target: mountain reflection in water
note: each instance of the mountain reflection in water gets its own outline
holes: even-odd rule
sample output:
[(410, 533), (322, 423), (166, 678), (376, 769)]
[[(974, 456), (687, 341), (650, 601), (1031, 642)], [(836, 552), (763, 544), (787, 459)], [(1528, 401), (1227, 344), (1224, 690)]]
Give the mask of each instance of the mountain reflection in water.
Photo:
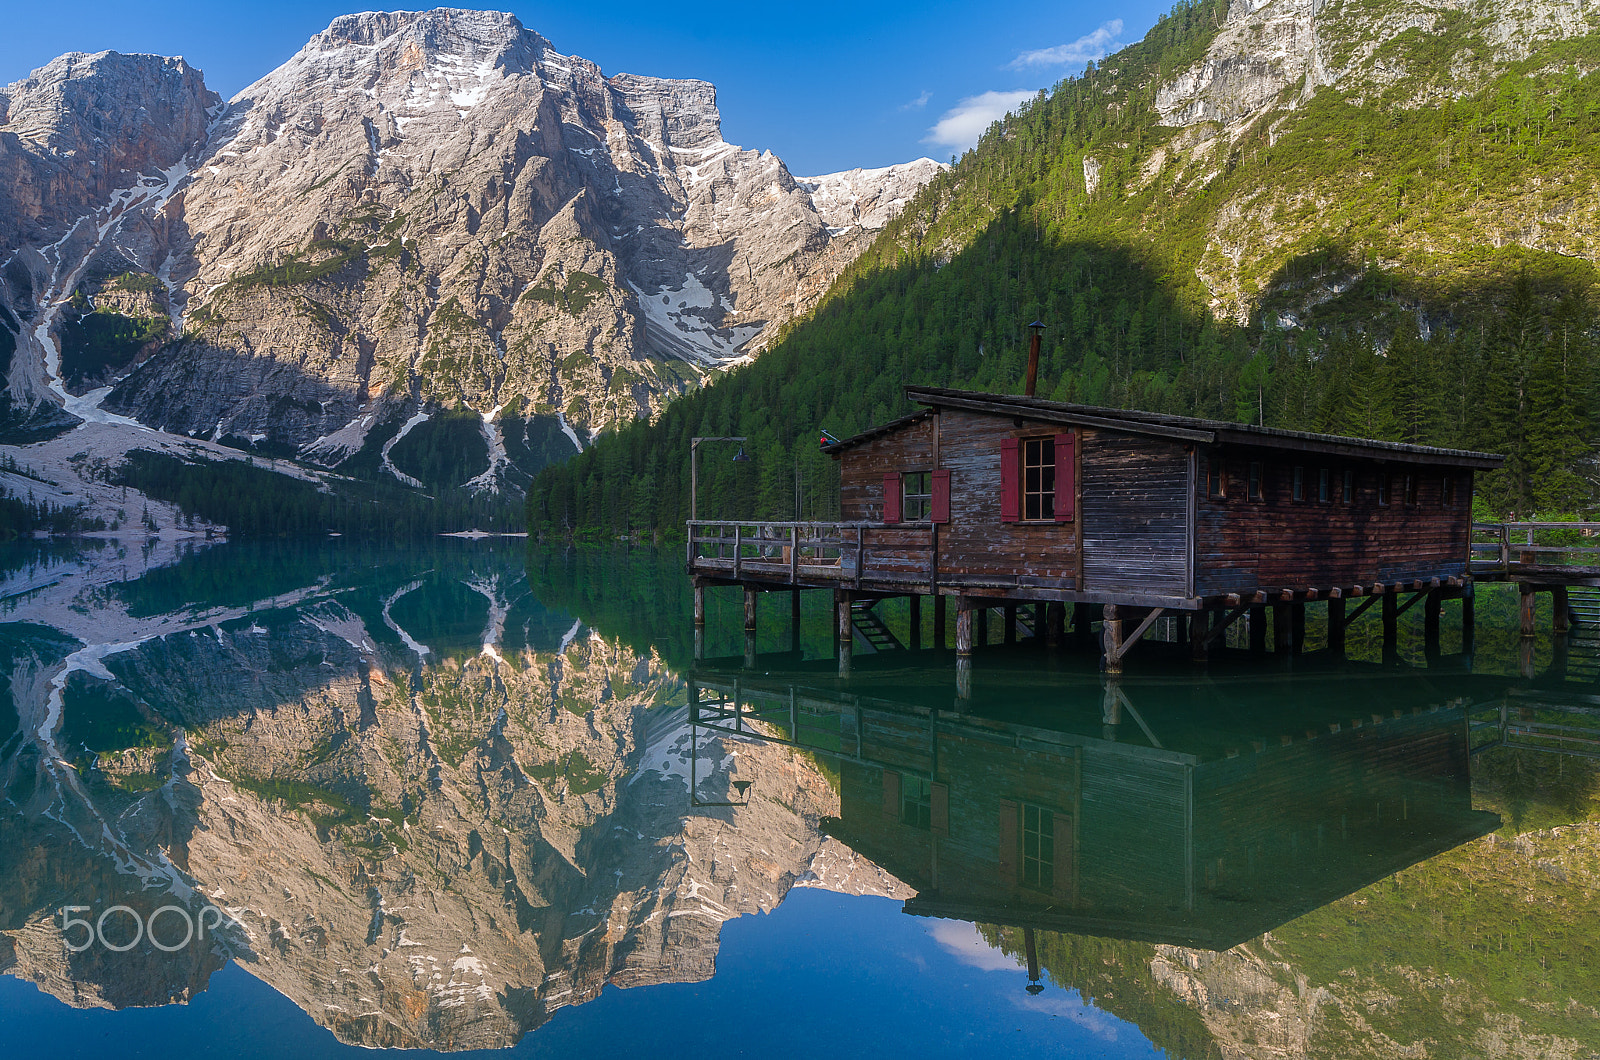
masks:
[[(1083, 660), (1041, 665), (1045, 652), (1023, 645), (980, 662), (973, 697), (957, 700), (947, 658), (931, 652), (833, 677), (823, 614), (806, 651), (694, 663), (686, 588), (672, 558), (444, 542), (430, 549), (226, 545), (182, 555), (170, 545), (27, 554), (7, 575), (0, 643), (12, 712), (0, 712), (0, 968), (75, 1007), (162, 1006), (194, 998), (232, 961), (347, 1043), (383, 1047), (501, 1049), (602, 990), (712, 980), (728, 920), (777, 909), (795, 886), (891, 900), (969, 968), (1006, 967), (1077, 995), (1072, 1010), (1136, 1023), (1137, 1055), (1408, 1055), (1417, 1048), (1511, 1055), (1595, 1048), (1593, 951), (1577, 924), (1593, 912), (1597, 859), (1594, 770), (1582, 758), (1479, 745), (1516, 727), (1470, 727), (1508, 682), (1480, 675), (1355, 666), (1306, 675), (1249, 665), (1106, 682)], [(146, 923), (165, 906), (229, 922), (181, 947), (69, 948), (61, 907), (84, 906), (90, 919), (119, 904)], [(877, 930), (853, 923), (835, 945), (862, 965), (889, 959), (851, 942)], [(762, 966), (802, 960), (794, 941), (755, 944)], [(808, 925), (844, 924), (854, 909), (799, 903)], [(165, 913), (164, 940), (182, 934), (177, 913)], [(1513, 717), (1539, 714), (1526, 689)]]

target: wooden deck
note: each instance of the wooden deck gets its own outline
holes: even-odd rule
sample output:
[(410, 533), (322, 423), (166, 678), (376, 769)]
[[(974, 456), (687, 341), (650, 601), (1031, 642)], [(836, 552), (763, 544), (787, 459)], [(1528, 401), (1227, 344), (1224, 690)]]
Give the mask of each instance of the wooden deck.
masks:
[(1146, 592), (1080, 590), (1074, 578), (1001, 573), (953, 566), (943, 554), (942, 539), (950, 529), (928, 522), (806, 522), (693, 520), (687, 524), (687, 572), (703, 584), (744, 585), (760, 589), (823, 588), (849, 591), (858, 595), (953, 595), (1023, 601), (1106, 604), (1198, 610), (1205, 605), (1199, 598)]

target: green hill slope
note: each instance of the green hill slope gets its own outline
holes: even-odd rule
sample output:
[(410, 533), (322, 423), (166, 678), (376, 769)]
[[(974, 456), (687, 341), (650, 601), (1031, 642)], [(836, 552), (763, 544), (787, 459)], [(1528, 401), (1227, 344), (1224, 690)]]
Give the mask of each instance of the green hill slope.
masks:
[(1486, 483), (1481, 500), (1491, 511), (1550, 512), (1582, 509), (1595, 497), (1597, 181), (1600, 161), (1600, 14), (1538, 0), (1420, 4), (1399, 0), (1276, 0), (1253, 13), (1204, 0), (1180, 4), (1141, 41), (1021, 108), (922, 193), (837, 282), (824, 303), (756, 362), (673, 404), (655, 423), (628, 427), (538, 479), (529, 494), (529, 522), (543, 532), (678, 532), (688, 511), (688, 440), (695, 435), (748, 435), (752, 464), (703, 453), (701, 516), (794, 517), (798, 477), (804, 517), (832, 515), (833, 467), (815, 448), (819, 429), (843, 435), (906, 411), (899, 388), (913, 382), (1017, 392), (1022, 377), (1026, 321), (1047, 321), (1041, 396), (1503, 452), (1509, 463)]

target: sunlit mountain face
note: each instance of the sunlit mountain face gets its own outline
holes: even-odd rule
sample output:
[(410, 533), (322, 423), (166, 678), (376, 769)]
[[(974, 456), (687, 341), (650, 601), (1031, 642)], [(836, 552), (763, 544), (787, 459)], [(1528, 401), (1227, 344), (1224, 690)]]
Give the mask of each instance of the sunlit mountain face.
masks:
[[(239, 1055), (332, 1055), (345, 1047), (649, 1051), (772, 1047), (847, 1017), (865, 1049), (890, 1037), (949, 1054), (951, 1043), (1179, 1056), (1467, 1055), (1490, 1041), (1516, 1043), (1497, 1055), (1580, 1055), (1594, 1044), (1595, 973), (1584, 948), (1600, 854), (1593, 762), (1569, 753), (1587, 717), (1569, 682), (1511, 680), (1493, 648), (1423, 666), (1302, 657), (1290, 669), (1227, 652), (1200, 677), (1153, 652), (1147, 671), (1110, 681), (1090, 656), (1024, 642), (982, 652), (965, 696), (945, 652), (858, 649), (850, 679), (837, 677), (827, 600), (806, 601), (797, 630), (764, 604), (756, 643), (745, 645), (737, 600), (713, 597), (706, 635), (696, 644), (677, 552), (533, 549), (464, 540), (405, 550), (334, 541), (306, 544), (11, 546), (4, 559), (0, 744), (0, 1024), (8, 1038), (92, 1054), (106, 1029), (155, 1018), (198, 1056), (205, 1042), (238, 1041)], [(750, 990), (792, 999), (774, 1016), (740, 1007)], [(884, 625), (904, 635), (905, 613), (884, 608)]]

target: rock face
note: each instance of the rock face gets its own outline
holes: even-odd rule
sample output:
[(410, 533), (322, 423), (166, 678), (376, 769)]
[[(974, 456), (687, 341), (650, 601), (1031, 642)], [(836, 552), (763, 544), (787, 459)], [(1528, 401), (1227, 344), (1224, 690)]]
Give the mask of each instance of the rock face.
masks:
[[(1412, 80), (1407, 104), (1424, 105), (1431, 99), (1460, 93), (1493, 69), (1527, 58), (1540, 45), (1590, 34), (1596, 27), (1592, 7), (1550, 0), (1396, 0), (1377, 5), (1345, 0), (1233, 0), (1222, 28), (1201, 61), (1160, 86), (1155, 103), (1165, 125), (1183, 127), (1211, 121), (1234, 127), (1272, 107), (1293, 106), (1325, 87), (1356, 93), (1377, 93)], [(1443, 78), (1433, 55), (1428, 57), (1422, 77), (1402, 49), (1393, 48), (1390, 43), (1408, 31), (1424, 38), (1449, 34), (1460, 42), (1460, 53)]]
[[(602, 72), (593, 62), (563, 54), (508, 13), (443, 10), (341, 16), (290, 60), (213, 113), (198, 74), (175, 59), (67, 56), (9, 91), (0, 160), (11, 195), (32, 197), (3, 247), (39, 246), (130, 182), (126, 175), (90, 181), (85, 133), (101, 110), (118, 115), (98, 168), (181, 177), (137, 208), (104, 209), (80, 246), (18, 253), (41, 258), (4, 285), (20, 339), (32, 400), (53, 390), (48, 343), (32, 332), (48, 318), (47, 298), (100, 294), (107, 278), (132, 271), (159, 278), (174, 325), (172, 341), (138, 363), (102, 402), (105, 409), (176, 434), (249, 444), (331, 466), (383, 445), (418, 411), (465, 410), (480, 416), (489, 466), (461, 476), (480, 488), (519, 484), (532, 469), (518, 454), (540, 449), (533, 462), (582, 447), (594, 432), (653, 412), (709, 372), (756, 354), (776, 325), (814, 305), (827, 284), (940, 165), (930, 161), (797, 182), (774, 155), (725, 142), (712, 84)], [(42, 188), (39, 170), (71, 191)]]

